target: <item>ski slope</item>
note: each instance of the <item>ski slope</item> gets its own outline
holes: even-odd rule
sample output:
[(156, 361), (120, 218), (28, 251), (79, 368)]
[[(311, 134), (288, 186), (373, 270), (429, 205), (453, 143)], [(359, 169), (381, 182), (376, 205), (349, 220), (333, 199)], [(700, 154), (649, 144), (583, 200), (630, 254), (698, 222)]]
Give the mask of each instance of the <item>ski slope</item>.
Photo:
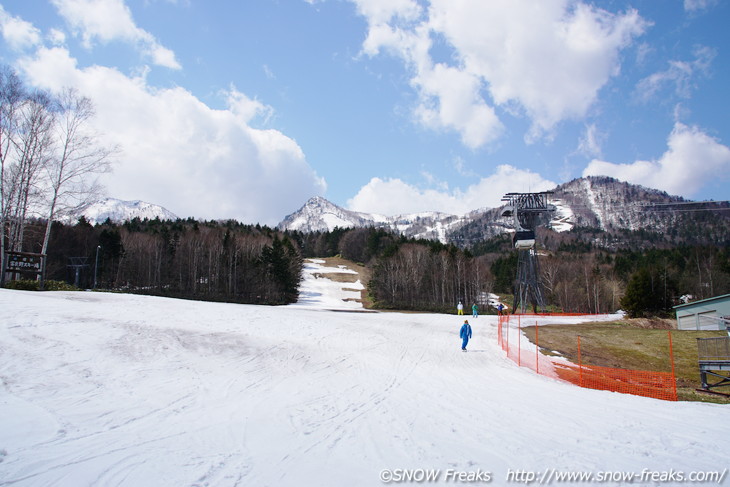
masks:
[[(404, 472), (431, 471), (438, 476), (430, 485), (481, 484), (488, 472), (493, 486), (527, 482), (518, 472), (564, 472), (721, 471), (727, 466), (730, 408), (720, 405), (666, 402), (640, 397), (577, 388), (515, 367), (496, 344), (496, 323), (492, 317), (469, 318), (475, 332), (467, 353), (461, 352), (458, 331), (464, 317), (438, 315), (331, 311), (332, 298), (289, 306), (271, 307), (199, 302), (120, 294), (81, 292), (29, 292), (0, 290), (0, 486), (378, 486)], [(471, 474), (462, 481), (448, 481), (447, 471)]]

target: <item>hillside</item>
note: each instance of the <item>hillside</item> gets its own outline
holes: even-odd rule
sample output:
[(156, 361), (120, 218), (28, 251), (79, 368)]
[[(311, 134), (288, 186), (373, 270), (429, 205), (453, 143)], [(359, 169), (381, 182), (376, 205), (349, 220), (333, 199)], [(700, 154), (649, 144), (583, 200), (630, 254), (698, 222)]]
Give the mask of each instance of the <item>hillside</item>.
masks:
[[(554, 242), (581, 241), (608, 248), (688, 244), (715, 245), (730, 245), (730, 202), (693, 202), (656, 190), (623, 182), (607, 177), (588, 177), (574, 180), (556, 187), (549, 199), (556, 209), (541, 221), (540, 232), (552, 234)], [(430, 239), (466, 247), (480, 241), (513, 232), (513, 220), (502, 216), (502, 208), (476, 210), (466, 215), (449, 215), (435, 212), (389, 217), (352, 212), (339, 207), (321, 197), (310, 199), (299, 211), (286, 217), (276, 228), (306, 232), (332, 231), (335, 227), (344, 228), (374, 227), (389, 229), (408, 237)]]

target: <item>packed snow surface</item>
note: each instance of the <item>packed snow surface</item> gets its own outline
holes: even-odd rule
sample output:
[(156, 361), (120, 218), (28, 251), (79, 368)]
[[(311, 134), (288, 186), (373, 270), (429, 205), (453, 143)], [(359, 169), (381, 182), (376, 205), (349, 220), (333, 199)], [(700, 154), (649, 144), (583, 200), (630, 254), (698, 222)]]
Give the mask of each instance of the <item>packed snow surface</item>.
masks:
[[(133, 295), (86, 292), (27, 292), (0, 289), (0, 486), (377, 486), (402, 469), (438, 470), (436, 485), (466, 484), (447, 480), (447, 471), (491, 475), (491, 485), (519, 484), (519, 472), (576, 471), (591, 473), (616, 472), (722, 471), (727, 465), (730, 408), (720, 405), (673, 402), (579, 388), (518, 368), (497, 345), (495, 317), (469, 318), (475, 332), (467, 353), (461, 352), (458, 331), (464, 316), (331, 311), (332, 300), (277, 307), (198, 302)], [(586, 485), (590, 482), (564, 482), (560, 485)]]

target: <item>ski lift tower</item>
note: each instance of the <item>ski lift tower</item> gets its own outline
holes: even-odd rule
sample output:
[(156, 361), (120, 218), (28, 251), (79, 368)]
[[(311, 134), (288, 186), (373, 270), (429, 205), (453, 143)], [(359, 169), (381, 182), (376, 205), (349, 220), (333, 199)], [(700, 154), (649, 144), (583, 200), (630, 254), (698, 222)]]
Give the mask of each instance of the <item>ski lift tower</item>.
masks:
[(545, 310), (545, 304), (540, 285), (539, 274), (538, 258), (535, 248), (535, 229), (542, 214), (555, 211), (556, 207), (548, 202), (548, 196), (553, 192), (541, 192), (539, 193), (508, 193), (501, 200), (507, 202), (502, 212), (502, 217), (512, 217), (514, 221), (515, 233), (513, 237), (513, 246), (518, 252), (518, 265), (516, 281), (514, 287), (514, 297), (513, 312), (519, 311), (523, 314), (531, 303), (534, 311), (538, 309)]

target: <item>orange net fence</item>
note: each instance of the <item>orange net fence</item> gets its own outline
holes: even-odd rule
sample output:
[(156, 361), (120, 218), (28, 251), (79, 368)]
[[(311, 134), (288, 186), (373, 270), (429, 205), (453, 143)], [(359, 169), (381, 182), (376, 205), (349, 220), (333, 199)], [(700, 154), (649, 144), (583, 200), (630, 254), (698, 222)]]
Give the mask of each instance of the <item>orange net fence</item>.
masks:
[(663, 372), (613, 368), (581, 364), (580, 337), (576, 337), (578, 348), (578, 365), (561, 357), (552, 358), (540, 352), (539, 341), (539, 327), (535, 321), (535, 344), (522, 335), (521, 315), (501, 315), (498, 322), (498, 341), (508, 357), (520, 366), (530, 368), (539, 374), (566, 381), (581, 387), (624, 393), (672, 401), (677, 401), (677, 395), (671, 337), (671, 332), (668, 332), (669, 344), (669, 360), (672, 372)]

